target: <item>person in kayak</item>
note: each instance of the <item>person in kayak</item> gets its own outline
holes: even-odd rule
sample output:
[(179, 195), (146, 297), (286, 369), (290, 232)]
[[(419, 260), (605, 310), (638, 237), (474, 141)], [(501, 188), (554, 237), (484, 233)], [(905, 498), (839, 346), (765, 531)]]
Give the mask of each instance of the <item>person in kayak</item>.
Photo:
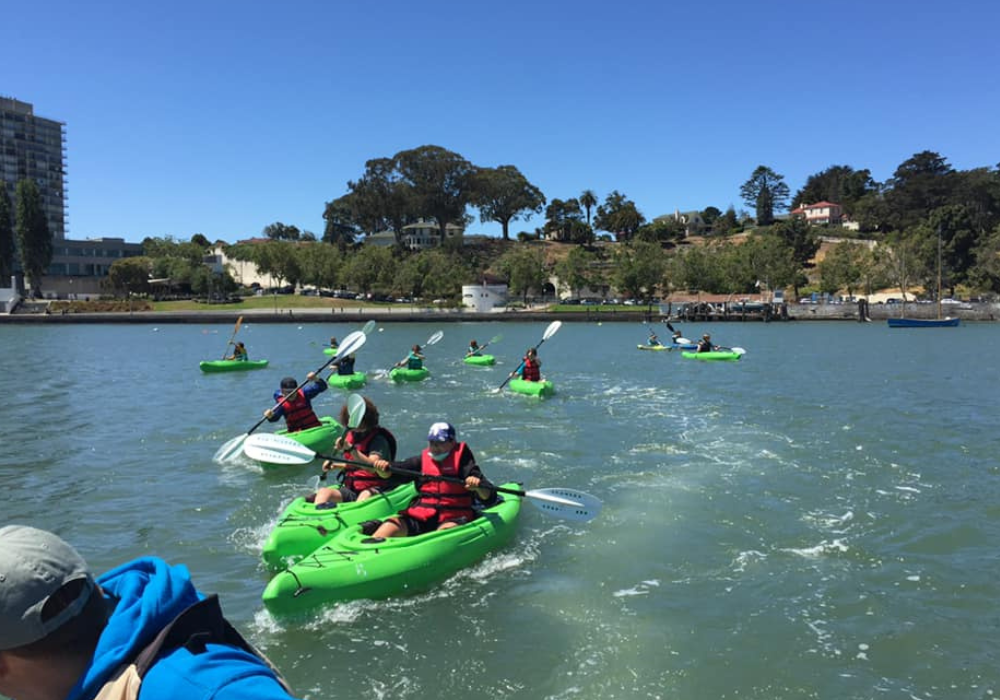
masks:
[(337, 374), (339, 375), (346, 376), (354, 374), (355, 370), (355, 361), (356, 357), (355, 354), (351, 354), (351, 355), (341, 358), (337, 366)]
[(677, 330), (674, 330), (671, 339), (674, 344), (685, 344), (685, 340), (683, 337), (681, 332)]
[(247, 361), (249, 360), (247, 351), (243, 342), (236, 342), (234, 346), (234, 350), (232, 355), (225, 358), (226, 360), (243, 361)]
[(281, 417), (285, 417), (287, 432), (295, 432), (320, 426), (321, 422), (312, 409), (311, 399), (327, 389), (327, 385), (325, 381), (314, 373), (310, 372), (304, 385), (300, 389), (294, 377), (286, 377), (281, 380), (280, 389), (274, 393), (275, 406), (264, 411), (264, 415), (270, 423), (278, 421)]
[(335, 353), (339, 345), (337, 338), (335, 336), (331, 336), (329, 344), (329, 346)]
[(417, 344), (415, 344), (406, 358), (395, 364), (396, 367), (401, 367), (405, 365), (407, 369), (422, 369), (424, 357), (421, 353), (421, 347)]
[(705, 333), (698, 342), (696, 352), (700, 353), (718, 350), (718, 346), (714, 346), (712, 343), (710, 334)]
[(657, 336), (654, 332), (650, 331), (648, 339), (648, 346), (660, 346), (661, 344)]
[(538, 382), (542, 381), (542, 377), (540, 373), (541, 361), (538, 357), (536, 348), (533, 347), (528, 349), (519, 368), (514, 371), (511, 376), (517, 375), (525, 381)]
[(223, 617), (216, 596), (206, 597), (194, 587), (187, 568), (149, 555), (121, 565), (96, 578), (83, 558), (72, 546), (50, 532), (22, 525), (6, 525), (0, 532), (0, 696), (37, 700), (92, 700), (96, 697), (153, 700), (181, 698), (213, 698), (217, 700), (285, 700), (292, 697), (281, 675)]
[[(448, 422), (434, 422), (428, 432), (428, 446), (421, 454), (400, 462), (376, 461), (374, 465), (380, 476), (389, 474), (388, 468), (392, 467), (420, 472), (422, 476), (416, 478), (418, 494), (406, 509), (380, 523), (371, 535), (375, 538), (404, 537), (458, 526), (475, 518), (477, 514), (474, 508), (477, 502), (490, 506), (496, 501), (497, 492), (489, 486), (467, 444), (456, 440), (456, 429)], [(461, 479), (461, 483), (438, 480), (437, 476)], [(365, 532), (371, 529), (371, 522), (362, 525)]]
[(469, 347), (466, 357), (481, 356), (482, 352), (480, 347), (475, 339), (471, 339)]
[[(323, 471), (342, 470), (340, 476), (342, 483), (340, 488), (322, 487), (305, 500), (313, 502), (321, 509), (335, 507), (337, 503), (363, 501), (377, 494), (386, 492), (406, 481), (397, 475), (389, 474), (384, 477), (375, 472), (374, 467), (370, 470), (349, 466), (335, 460), (327, 460), (322, 464)], [(390, 431), (380, 425), (378, 409), (369, 398), (363, 397), (366, 406), (364, 416), (358, 427), (348, 431), (335, 442), (334, 450), (343, 452), (344, 458), (356, 462), (362, 462), (373, 465), (379, 461), (393, 462), (396, 456), (396, 439)], [(340, 410), (339, 420), (342, 425), (348, 425), (349, 411), (346, 403)]]

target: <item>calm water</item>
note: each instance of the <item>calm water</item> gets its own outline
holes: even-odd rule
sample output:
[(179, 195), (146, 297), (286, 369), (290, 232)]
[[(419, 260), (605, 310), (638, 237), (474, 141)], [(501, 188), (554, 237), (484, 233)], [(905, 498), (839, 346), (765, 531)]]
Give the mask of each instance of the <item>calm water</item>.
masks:
[[(297, 692), (309, 698), (672, 698), (995, 698), (1000, 692), (1000, 482), (997, 398), (1000, 394), (1000, 325), (972, 325), (950, 330), (888, 330), (883, 324), (734, 324), (681, 327), (690, 338), (711, 329), (715, 341), (747, 348), (742, 362), (710, 364), (634, 349), (646, 337), (642, 324), (567, 324), (540, 348), (544, 371), (560, 392), (549, 402), (493, 392), (527, 347), (539, 341), (546, 324), (383, 324), (359, 354), (358, 369), (386, 368), (441, 327), (446, 336), (426, 352), (433, 379), (418, 386), (371, 382), (366, 389), (399, 439), (402, 456), (418, 452), (429, 423), (444, 417), (455, 423), (493, 480), (521, 480), (527, 487), (568, 486), (594, 493), (606, 503), (601, 517), (585, 526), (551, 519), (527, 504), (513, 545), (423, 595), (384, 602), (361, 601), (293, 622), (270, 619), (259, 598), (267, 578), (256, 553), (282, 505), (316, 485), (311, 466), (265, 476), (248, 463), (221, 467), (210, 460), (218, 445), (253, 426), (281, 377), (320, 367), (322, 342), (356, 329), (346, 325), (251, 325), (239, 332), (253, 358), (269, 357), (271, 369), (238, 375), (201, 375), (196, 362), (221, 356), (231, 326), (0, 326), (0, 475), (2, 518), (52, 529), (71, 540), (100, 571), (144, 553), (187, 564), (202, 590), (220, 592), (227, 614), (282, 667)], [(481, 343), (498, 334), (497, 368), (470, 368), (457, 361), (473, 336)], [(334, 412), (345, 395), (331, 390), (316, 401), (322, 413)]]

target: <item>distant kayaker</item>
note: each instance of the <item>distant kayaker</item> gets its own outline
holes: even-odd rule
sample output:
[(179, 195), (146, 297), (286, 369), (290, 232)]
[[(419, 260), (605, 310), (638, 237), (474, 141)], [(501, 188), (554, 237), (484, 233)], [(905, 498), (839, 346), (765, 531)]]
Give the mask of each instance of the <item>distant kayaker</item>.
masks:
[(711, 352), (717, 350), (718, 346), (713, 345), (711, 341), (711, 337), (709, 333), (705, 333), (698, 342), (696, 352), (700, 353), (707, 352)]
[(339, 375), (346, 376), (354, 374), (355, 370), (355, 355), (351, 353), (351, 355), (341, 358), (337, 366), (337, 374)]
[(335, 336), (331, 336), (329, 346), (334, 352), (336, 351), (339, 345), (337, 338)]
[(243, 342), (236, 342), (234, 346), (234, 350), (232, 355), (225, 358), (226, 360), (243, 361), (247, 361), (249, 360), (247, 351)]
[[(379, 410), (369, 398), (364, 397), (365, 412), (360, 424), (338, 439), (334, 445), (334, 451), (342, 451), (345, 459), (374, 465), (378, 461), (393, 462), (396, 457), (396, 440), (392, 433), (380, 425)], [(321, 487), (313, 496), (305, 500), (314, 502), (319, 509), (335, 507), (337, 503), (363, 501), (373, 496), (390, 490), (405, 480), (393, 474), (382, 477), (373, 469), (356, 468), (334, 460), (328, 460), (323, 463), (323, 471), (341, 470), (342, 484), (340, 488)], [(347, 425), (350, 413), (346, 404), (341, 407), (339, 418), (342, 425)]]
[(405, 365), (407, 369), (422, 369), (424, 357), (421, 353), (421, 345), (415, 344), (406, 358), (395, 364), (396, 367), (401, 367)]
[(287, 432), (296, 432), (307, 429), (320, 426), (321, 422), (314, 412), (310, 400), (327, 389), (327, 383), (321, 378), (316, 376), (315, 372), (309, 372), (306, 383), (300, 389), (294, 377), (286, 377), (281, 380), (280, 389), (274, 393), (275, 407), (265, 410), (264, 415), (270, 423), (278, 421), (281, 417), (285, 417)]
[(457, 442), (455, 428), (448, 422), (436, 422), (429, 427), (428, 446), (421, 454), (399, 462), (378, 461), (374, 464), (380, 475), (389, 475), (388, 467), (417, 471), (427, 477), (449, 477), (463, 480), (459, 483), (431, 478), (417, 478), (418, 495), (402, 513), (384, 520), (374, 531), (373, 537), (382, 538), (410, 536), (457, 526), (476, 518), (474, 505), (478, 502), (488, 506), (496, 501), (496, 491), (488, 486), (471, 450), (465, 442)]
[(188, 698), (283, 700), (292, 697), (282, 677), (224, 618), (216, 598), (206, 599), (195, 587), (185, 566), (173, 565), (153, 556), (139, 557), (96, 578), (77, 550), (50, 532), (22, 525), (0, 527), (0, 693), (8, 697), (47, 700), (141, 697), (145, 700)]
[(478, 356), (482, 355), (481, 349), (476, 340), (472, 339), (470, 342), (469, 348), (466, 357)]
[(656, 334), (652, 332), (649, 333), (648, 344), (650, 346), (660, 346), (661, 344)]
[(542, 377), (540, 373), (541, 361), (538, 357), (536, 348), (533, 347), (528, 349), (519, 368), (510, 376), (518, 375), (522, 379), (526, 381), (538, 382), (542, 381)]

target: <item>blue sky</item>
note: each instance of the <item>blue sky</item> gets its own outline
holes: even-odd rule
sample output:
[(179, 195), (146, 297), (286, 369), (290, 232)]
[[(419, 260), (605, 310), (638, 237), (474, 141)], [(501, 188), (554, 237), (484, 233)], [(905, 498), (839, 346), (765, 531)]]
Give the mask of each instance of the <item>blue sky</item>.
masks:
[[(171, 236), (185, 240), (195, 233), (231, 242), (254, 235), (276, 220), (322, 235), (324, 203), (343, 195), (369, 159), (428, 144), (440, 145), (481, 166), (514, 165), (549, 198), (569, 199), (590, 188), (602, 199), (614, 189), (632, 199), (647, 219), (676, 210), (743, 208), (738, 189), (761, 163), (782, 174), (794, 195), (809, 176), (836, 164), (868, 169), (881, 182), (917, 151), (936, 151), (958, 170), (1000, 163), (1000, 40), (1000, 4), (992, 0), (892, 3), (853, 0), (831, 3), (773, 0), (702, 0), (698, 2), (527, 2), (291, 0), (287, 2), (179, 0), (167, 3), (54, 0), (7, 6), (0, 50), (0, 94), (35, 104), (35, 114), (67, 123), (69, 238)], [(475, 221), (468, 232), (499, 235), (499, 226)], [(512, 224), (512, 233), (542, 225), (537, 218)]]

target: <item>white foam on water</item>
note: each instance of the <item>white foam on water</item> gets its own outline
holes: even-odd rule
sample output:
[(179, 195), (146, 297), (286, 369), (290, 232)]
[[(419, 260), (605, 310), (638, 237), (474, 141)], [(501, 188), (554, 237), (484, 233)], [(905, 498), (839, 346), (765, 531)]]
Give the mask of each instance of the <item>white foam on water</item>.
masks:
[(617, 598), (648, 595), (652, 588), (658, 588), (661, 584), (659, 580), (645, 580), (630, 588), (617, 590), (611, 594)]
[(812, 547), (804, 548), (782, 548), (779, 550), (808, 558), (816, 559), (829, 554), (838, 553), (846, 553), (850, 548), (839, 539), (835, 539), (829, 542), (825, 540)]

